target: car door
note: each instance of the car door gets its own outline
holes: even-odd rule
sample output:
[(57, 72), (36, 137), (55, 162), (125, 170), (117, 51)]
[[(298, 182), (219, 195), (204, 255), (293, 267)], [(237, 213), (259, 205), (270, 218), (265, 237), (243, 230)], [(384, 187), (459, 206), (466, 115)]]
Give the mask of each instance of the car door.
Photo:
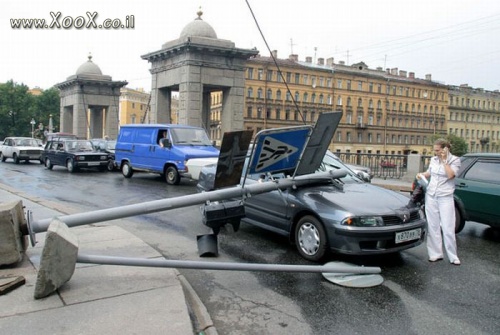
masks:
[[(288, 193), (287, 189), (282, 191), (273, 191), (257, 195), (253, 195), (245, 200), (245, 206), (246, 218), (243, 220), (263, 228), (283, 234), (288, 233), (290, 229), (289, 218), (289, 211), (287, 199), (288, 197)], [(262, 177), (258, 175), (249, 175), (246, 183), (251, 184), (261, 181), (268, 181), (271, 177)], [(279, 178), (284, 177), (284, 174), (275, 174), (272, 178)]]
[(492, 225), (500, 226), (500, 212), (499, 208), (500, 200), (500, 159), (495, 159), (479, 158), (465, 170), (460, 173), (455, 182), (456, 186), (455, 194), (463, 203), (469, 220), (475, 221)]

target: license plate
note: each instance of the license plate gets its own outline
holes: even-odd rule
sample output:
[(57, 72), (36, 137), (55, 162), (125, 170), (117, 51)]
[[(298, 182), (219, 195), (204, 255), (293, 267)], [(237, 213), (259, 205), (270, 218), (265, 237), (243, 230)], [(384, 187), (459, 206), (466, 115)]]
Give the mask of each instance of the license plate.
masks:
[(400, 243), (412, 240), (419, 239), (421, 236), (421, 232), (422, 232), (421, 228), (417, 228), (419, 229), (415, 229), (396, 233), (395, 239), (395, 243)]
[(90, 162), (89, 161), (88, 166), (96, 166), (100, 165), (100, 162)]

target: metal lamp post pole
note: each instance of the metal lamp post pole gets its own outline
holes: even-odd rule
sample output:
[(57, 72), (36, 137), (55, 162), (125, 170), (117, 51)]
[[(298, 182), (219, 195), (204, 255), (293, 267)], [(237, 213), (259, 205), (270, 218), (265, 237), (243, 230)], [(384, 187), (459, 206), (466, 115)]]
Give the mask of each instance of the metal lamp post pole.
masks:
[(30, 122), (31, 126), (31, 133), (33, 139), (34, 137), (34, 126), (36, 122), (35, 121), (33, 117)]

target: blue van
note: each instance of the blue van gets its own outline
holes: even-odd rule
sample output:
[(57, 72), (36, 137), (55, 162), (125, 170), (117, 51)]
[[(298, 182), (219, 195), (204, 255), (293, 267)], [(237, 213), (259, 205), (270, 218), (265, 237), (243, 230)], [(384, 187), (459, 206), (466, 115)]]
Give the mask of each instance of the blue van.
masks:
[(219, 150), (214, 147), (203, 128), (183, 125), (169, 124), (130, 124), (121, 126), (115, 149), (115, 162), (122, 172), (125, 178), (130, 178), (135, 171), (158, 173), (162, 175), (168, 184), (175, 185), (179, 184), (181, 177), (192, 178), (186, 166), (187, 160), (201, 158), (212, 158), (216, 159), (219, 155)]

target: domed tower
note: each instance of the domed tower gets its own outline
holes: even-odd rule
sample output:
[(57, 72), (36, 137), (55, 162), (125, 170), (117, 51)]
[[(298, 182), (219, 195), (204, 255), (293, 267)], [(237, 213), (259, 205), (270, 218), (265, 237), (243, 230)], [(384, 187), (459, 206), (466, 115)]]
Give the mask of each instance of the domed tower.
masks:
[(182, 30), (178, 39), (163, 44), (161, 49), (142, 56), (143, 60), (148, 60), (151, 64), (152, 83), (151, 100), (151, 123), (171, 123), (171, 92), (179, 92), (178, 123), (204, 127), (209, 133), (210, 119), (210, 92), (221, 91), (223, 97), (221, 119), (221, 132), (243, 129), (244, 86), (245, 80), (245, 63), (247, 59), (258, 54), (258, 50), (242, 49), (236, 48), (234, 43), (228, 40), (219, 39), (213, 27), (202, 19), (202, 11), (198, 10), (196, 19), (185, 26)]
[(61, 98), (60, 123), (60, 131), (74, 134), (81, 138), (101, 138), (106, 135), (112, 138), (116, 138), (118, 134), (118, 127), (119, 123), (118, 116), (120, 88), (128, 84), (126, 81), (112, 81), (111, 76), (103, 75), (99, 66), (92, 61), (92, 56), (88, 55), (88, 60), (79, 66), (75, 74), (68, 77), (66, 81), (55, 85), (59, 89)]

